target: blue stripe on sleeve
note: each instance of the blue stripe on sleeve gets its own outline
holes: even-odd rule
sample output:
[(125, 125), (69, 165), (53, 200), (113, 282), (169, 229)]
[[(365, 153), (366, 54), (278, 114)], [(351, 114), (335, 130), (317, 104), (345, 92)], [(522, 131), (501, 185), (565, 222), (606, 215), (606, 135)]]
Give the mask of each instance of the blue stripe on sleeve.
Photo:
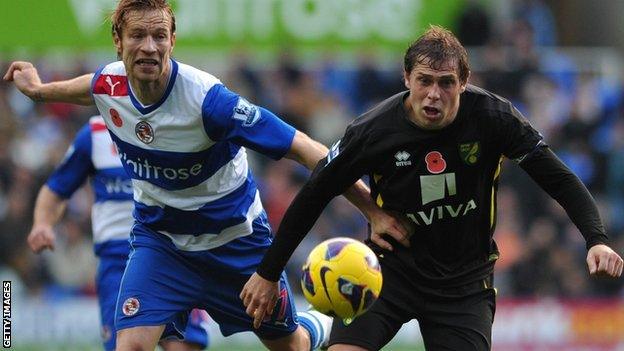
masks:
[(63, 161), (49, 178), (46, 184), (50, 189), (63, 198), (68, 198), (84, 183), (88, 176), (94, 172), (94, 167), (91, 158), (92, 141), (91, 138), (91, 130), (89, 124), (85, 124), (77, 134), (72, 145), (65, 156)]
[(257, 107), (238, 95), (228, 90), (225, 86), (219, 84), (209, 89), (202, 106), (202, 112), (205, 131), (212, 140), (226, 140), (249, 148), (275, 159), (281, 159), (290, 149), (296, 130), (267, 109)]

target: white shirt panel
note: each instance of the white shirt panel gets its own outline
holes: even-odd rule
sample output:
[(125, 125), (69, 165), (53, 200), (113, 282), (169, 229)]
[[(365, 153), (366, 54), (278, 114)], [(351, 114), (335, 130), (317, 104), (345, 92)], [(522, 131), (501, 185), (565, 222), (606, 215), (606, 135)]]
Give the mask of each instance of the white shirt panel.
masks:
[(241, 147), (235, 158), (218, 170), (215, 174), (199, 185), (180, 190), (172, 191), (167, 190), (154, 185), (146, 181), (133, 179), (134, 195), (134, 200), (149, 206), (157, 206), (162, 208), (166, 206), (172, 207), (187, 211), (196, 210), (200, 208), (206, 204), (221, 198), (235, 190), (245, 182), (248, 171), (248, 165), (246, 157), (246, 151)]

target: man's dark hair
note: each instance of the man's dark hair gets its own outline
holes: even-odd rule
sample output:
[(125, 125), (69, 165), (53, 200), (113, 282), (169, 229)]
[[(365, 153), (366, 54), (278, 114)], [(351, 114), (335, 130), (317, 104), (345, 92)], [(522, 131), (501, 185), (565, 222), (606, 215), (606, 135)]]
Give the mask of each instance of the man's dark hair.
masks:
[(406, 52), (404, 59), (404, 68), (407, 73), (410, 73), (416, 64), (425, 64), (434, 69), (439, 69), (444, 64), (448, 62), (456, 62), (457, 66), (459, 80), (462, 84), (466, 83), (469, 75), (469, 70), (468, 56), (466, 50), (452, 32), (440, 26), (431, 25), (429, 29), (410, 45)]
[(113, 36), (116, 32), (121, 38), (121, 31), (126, 19), (125, 17), (128, 12), (133, 11), (163, 10), (171, 17), (171, 33), (175, 33), (176, 26), (175, 23), (175, 17), (172, 9), (169, 3), (165, 0), (120, 0), (116, 8), (111, 16), (112, 30)]

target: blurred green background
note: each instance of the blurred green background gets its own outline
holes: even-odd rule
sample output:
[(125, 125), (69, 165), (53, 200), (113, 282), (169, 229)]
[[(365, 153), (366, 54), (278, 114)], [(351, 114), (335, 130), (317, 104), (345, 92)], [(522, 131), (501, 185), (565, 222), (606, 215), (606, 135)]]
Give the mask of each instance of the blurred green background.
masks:
[[(596, 198), (614, 249), (624, 252), (624, 36), (624, 1), (528, 0), (173, 0), (178, 25), (175, 58), (215, 74), (231, 89), (278, 114), (282, 118), (329, 146), (340, 137), (348, 123), (375, 104), (404, 88), (401, 79), (403, 50), (430, 24), (445, 25), (454, 31), (469, 51), (472, 71), (470, 82), (486, 88), (512, 101), (542, 134), (561, 159), (576, 172)], [(14, 350), (99, 350), (99, 318), (93, 278), (98, 264), (92, 253), (90, 210), (92, 195), (85, 187), (70, 201), (67, 214), (56, 229), (59, 237), (55, 252), (34, 255), (24, 242), (32, 223), (32, 211), (36, 192), (63, 156), (74, 134), (97, 110), (60, 104), (36, 105), (4, 81), (0, 86), (0, 278), (12, 281), (12, 341)], [(493, 336), (495, 350), (624, 350), (624, 290), (622, 280), (608, 281), (588, 278), (584, 261), (586, 252), (581, 236), (558, 205), (548, 197), (518, 168), (506, 161), (499, 189), (496, 240), (501, 251), (494, 281), (499, 293)], [(116, 3), (112, 0), (0, 0), (0, 67), (3, 71), (15, 59), (34, 61), (45, 82), (94, 71), (103, 64), (115, 60), (107, 17)], [(250, 158), (272, 227), (277, 227), (285, 209), (309, 174), (289, 161), (271, 162), (252, 153)], [(338, 235), (364, 239), (367, 223), (341, 198), (334, 200), (294, 255), (288, 268), (292, 289), (299, 295), (299, 267), (313, 245), (329, 237)], [(253, 336), (244, 333), (224, 340), (214, 323), (209, 324), (215, 350), (260, 350)], [(422, 350), (417, 323), (411, 322), (402, 329), (387, 350)]]

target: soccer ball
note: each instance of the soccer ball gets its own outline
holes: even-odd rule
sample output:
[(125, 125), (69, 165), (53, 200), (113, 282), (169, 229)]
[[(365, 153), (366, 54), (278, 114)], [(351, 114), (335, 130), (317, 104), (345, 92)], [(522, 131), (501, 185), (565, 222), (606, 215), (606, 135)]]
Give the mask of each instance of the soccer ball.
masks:
[(361, 242), (350, 238), (340, 237), (324, 241), (316, 246), (309, 255), (302, 269), (301, 285), (306, 300), (319, 312), (348, 321), (364, 313), (378, 297), (382, 286), (382, 275), (377, 257), (370, 248)]

